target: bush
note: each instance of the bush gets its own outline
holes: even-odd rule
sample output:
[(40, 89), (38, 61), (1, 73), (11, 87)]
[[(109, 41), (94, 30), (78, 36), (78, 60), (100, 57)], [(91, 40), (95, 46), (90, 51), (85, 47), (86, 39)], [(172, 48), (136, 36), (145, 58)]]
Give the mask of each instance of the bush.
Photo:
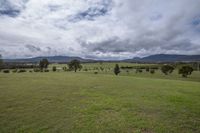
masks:
[(36, 68), (32, 71), (36, 72), (40, 72), (40, 69), (38, 68)]
[(10, 73), (10, 70), (3, 70), (4, 73)]
[(149, 73), (154, 74), (155, 72), (155, 70), (153, 69), (149, 71), (151, 72)]
[(142, 73), (144, 71), (141, 69), (136, 69), (136, 73)]
[(98, 74), (98, 72), (94, 72), (94, 74)]
[(114, 70), (115, 75), (118, 75), (120, 72), (120, 68), (118, 64), (116, 64)]
[(129, 74), (129, 70), (126, 70), (126, 73)]
[(67, 67), (63, 67), (63, 71), (67, 71)]
[(161, 67), (161, 71), (166, 75), (167, 75), (173, 72), (174, 68), (173, 66), (169, 65), (164, 65)]
[(44, 72), (49, 72), (49, 70), (47, 69), (45, 69)]
[(13, 72), (14, 73), (15, 73), (19, 70), (15, 69), (11, 71)]
[(55, 72), (57, 70), (56, 66), (53, 66), (52, 71)]
[(21, 69), (17, 72), (19, 73), (23, 73), (27, 71), (25, 69)]
[(146, 72), (149, 72), (150, 70), (150, 68), (148, 67), (146, 67)]
[(31, 73), (34, 71), (30, 70), (28, 71)]
[(179, 70), (179, 74), (182, 74), (182, 77), (187, 78), (187, 76), (192, 74), (193, 70), (193, 68), (189, 66), (184, 66), (180, 69)]
[(84, 69), (82, 70), (84, 71), (88, 71), (88, 69), (86, 68)]

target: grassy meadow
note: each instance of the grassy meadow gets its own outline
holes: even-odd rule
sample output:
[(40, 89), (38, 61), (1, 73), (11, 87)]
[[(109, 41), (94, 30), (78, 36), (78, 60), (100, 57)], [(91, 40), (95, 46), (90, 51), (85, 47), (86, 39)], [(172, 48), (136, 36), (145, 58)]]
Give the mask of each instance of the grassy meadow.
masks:
[[(195, 71), (192, 75), (187, 78), (182, 78), (176, 70), (170, 75), (164, 75), (157, 69), (154, 75), (147, 72), (137, 73), (133, 70), (127, 72), (123, 69), (119, 76), (113, 75), (113, 68), (116, 63), (94, 63), (92, 64), (83, 64), (83, 69), (77, 73), (71, 72), (64, 72), (62, 69), (63, 65), (54, 64), (49, 66), (50, 71), (53, 65), (58, 67), (58, 72), (51, 72), (46, 73), (42, 72), (8, 73), (0, 73), (0, 133), (16, 132), (17, 133), (25, 132), (32, 133), (60, 132), (67, 133), (200, 133), (200, 72)], [(141, 64), (131, 64), (119, 63), (120, 66), (124, 65), (137, 66)], [(104, 71), (93, 69), (96, 67), (103, 67)], [(142, 64), (152, 66), (155, 64)], [(93, 74), (96, 70), (99, 74)], [(88, 71), (83, 71), (85, 68)]]

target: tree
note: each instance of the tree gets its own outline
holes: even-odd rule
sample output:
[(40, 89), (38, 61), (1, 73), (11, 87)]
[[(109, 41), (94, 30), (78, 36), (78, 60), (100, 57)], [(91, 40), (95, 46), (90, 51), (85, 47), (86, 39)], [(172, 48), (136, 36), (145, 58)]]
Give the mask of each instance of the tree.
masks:
[(0, 71), (2, 69), (3, 61), (1, 54), (0, 57)]
[(57, 71), (57, 70), (56, 66), (53, 66), (52, 69), (53, 72)]
[(68, 63), (68, 66), (70, 70), (74, 70), (75, 73), (79, 68), (79, 70), (82, 69), (82, 65), (81, 65), (80, 61), (75, 59), (76, 60), (72, 60), (72, 61)]
[(161, 67), (161, 71), (166, 75), (167, 75), (173, 72), (174, 68), (173, 66), (169, 65), (164, 65)]
[(151, 74), (154, 74), (155, 72), (154, 68), (153, 70), (152, 68), (150, 71)]
[(39, 62), (39, 66), (41, 70), (46, 69), (48, 68), (49, 62), (47, 59), (43, 59)]
[(118, 64), (116, 64), (114, 70), (115, 75), (118, 75), (120, 73), (120, 69)]
[(182, 78), (183, 77), (187, 78), (187, 76), (192, 74), (193, 70), (194, 69), (190, 66), (183, 66), (183, 67), (179, 69), (179, 74), (182, 74)]

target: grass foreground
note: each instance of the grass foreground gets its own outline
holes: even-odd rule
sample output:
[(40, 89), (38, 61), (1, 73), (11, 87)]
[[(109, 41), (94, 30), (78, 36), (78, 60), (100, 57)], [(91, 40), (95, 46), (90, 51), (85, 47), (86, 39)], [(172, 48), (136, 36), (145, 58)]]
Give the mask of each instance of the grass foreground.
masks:
[(65, 73), (54, 72), (48, 73), (40, 73), (0, 74), (0, 133), (17, 132), (57, 132), (90, 133), (200, 133), (200, 82), (159, 79), (153, 79), (141, 77), (105, 75), (104, 74), (98, 75), (87, 73), (75, 73), (69, 72)]

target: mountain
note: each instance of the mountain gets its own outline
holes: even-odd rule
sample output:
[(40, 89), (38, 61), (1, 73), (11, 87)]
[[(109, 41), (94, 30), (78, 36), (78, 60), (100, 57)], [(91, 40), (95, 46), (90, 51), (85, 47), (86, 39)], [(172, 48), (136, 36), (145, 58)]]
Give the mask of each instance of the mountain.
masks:
[(166, 54), (155, 54), (157, 55), (152, 55), (142, 58), (138, 58), (138, 57), (131, 59), (131, 61), (142, 62), (187, 62), (200, 61), (200, 55), (182, 55)]
[(63, 56), (42, 56), (40, 57), (29, 58), (21, 59), (4, 59), (4, 62), (18, 62), (29, 63), (33, 63), (38, 62), (43, 59), (48, 59), (49, 62), (54, 63), (66, 63), (71, 61), (72, 60), (76, 59), (81, 61), (82, 62), (94, 62), (94, 60), (79, 58), (81, 57), (77, 57)]
[[(132, 59), (120, 60), (121, 62), (159, 62), (157, 63), (162, 62), (187, 62), (200, 61), (200, 55), (177, 55), (159, 54), (155, 54), (157, 55), (152, 55), (142, 58), (136, 57)], [(42, 57), (38, 57), (22, 59), (4, 59), (4, 62), (13, 62), (30, 63), (34, 63), (38, 62), (44, 58), (49, 60), (49, 62), (54, 63), (66, 63), (71, 61), (72, 60), (76, 59), (86, 63), (87, 62), (93, 62), (104, 61), (102, 60), (96, 60), (86, 59), (79, 57), (61, 56), (46, 56)], [(119, 60), (108, 60), (104, 62), (118, 62)]]

